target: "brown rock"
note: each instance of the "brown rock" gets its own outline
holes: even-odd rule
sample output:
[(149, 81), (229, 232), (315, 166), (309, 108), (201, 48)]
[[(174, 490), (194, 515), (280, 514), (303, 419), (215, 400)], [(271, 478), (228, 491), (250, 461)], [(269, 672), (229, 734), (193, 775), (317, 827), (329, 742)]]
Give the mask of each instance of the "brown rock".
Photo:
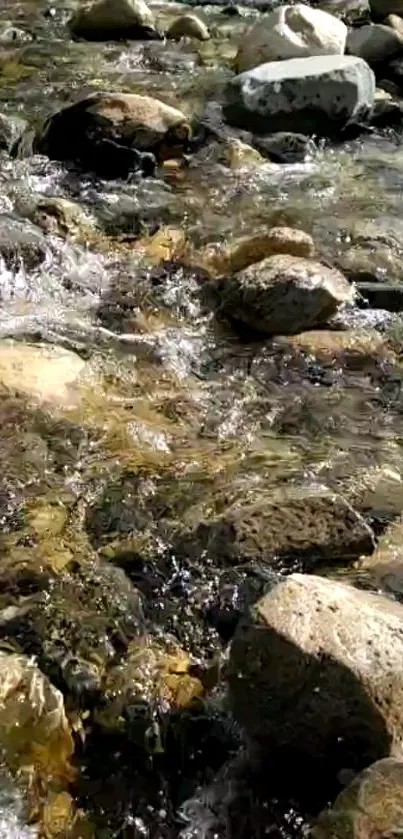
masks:
[(144, 0), (96, 0), (89, 7), (79, 8), (70, 21), (70, 29), (73, 35), (89, 40), (99, 40), (118, 39), (123, 37), (130, 38), (144, 37), (148, 33), (154, 31), (154, 17)]
[(326, 364), (336, 363), (351, 369), (363, 369), (368, 366), (373, 367), (379, 359), (394, 361), (395, 357), (385, 337), (374, 329), (349, 329), (344, 331), (326, 330), (312, 330), (277, 340), (279, 342), (305, 354), (313, 355), (320, 362)]
[(350, 767), (358, 770), (370, 762), (389, 755), (400, 755), (403, 737), (403, 672), (401, 666), (403, 651), (403, 607), (386, 598), (317, 576), (294, 574), (276, 586), (252, 608), (251, 615), (238, 628), (232, 644), (229, 672), (229, 681), (233, 711), (249, 736), (263, 745), (289, 747), (306, 756), (327, 761), (335, 768)]
[(297, 257), (310, 258), (314, 257), (315, 247), (312, 237), (303, 231), (285, 227), (276, 227), (267, 231), (238, 239), (228, 245), (210, 245), (192, 256), (191, 260), (192, 264), (202, 268), (212, 275), (221, 275), (241, 271), (253, 264), (257, 263), (270, 256), (278, 254), (287, 254)]

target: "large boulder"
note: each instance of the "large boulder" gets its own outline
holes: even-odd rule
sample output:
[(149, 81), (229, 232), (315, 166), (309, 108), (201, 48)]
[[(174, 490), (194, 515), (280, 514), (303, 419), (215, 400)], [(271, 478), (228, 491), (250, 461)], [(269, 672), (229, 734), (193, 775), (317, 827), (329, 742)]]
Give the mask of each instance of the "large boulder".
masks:
[(403, 51), (403, 39), (395, 29), (381, 24), (373, 24), (350, 30), (347, 40), (347, 49), (348, 53), (362, 58), (370, 64), (374, 64), (387, 61)]
[(70, 21), (70, 30), (73, 35), (88, 40), (102, 41), (112, 39), (158, 37), (154, 25), (154, 17), (144, 0), (95, 0), (95, 2), (87, 8), (79, 8)]
[(371, 14), (375, 17), (381, 18), (383, 19), (390, 14), (395, 14), (401, 16), (403, 15), (403, 0), (369, 0), (370, 4)]
[(189, 120), (180, 111), (152, 97), (133, 94), (96, 92), (67, 107), (50, 117), (35, 144), (38, 152), (57, 160), (78, 161), (92, 169), (103, 170), (108, 167), (108, 163), (112, 150), (114, 155), (121, 155), (124, 167), (127, 149), (133, 152), (152, 152), (159, 159), (176, 156), (181, 153), (189, 140), (190, 132)]
[(340, 272), (312, 260), (286, 254), (278, 254), (269, 257), (233, 275), (220, 278), (211, 287), (217, 302), (219, 312), (223, 314), (231, 320), (245, 325), (261, 333), (274, 334), (293, 334), (323, 324), (334, 314), (342, 304), (354, 301), (355, 290)]
[(272, 494), (265, 494), (260, 490), (259, 495), (233, 505), (218, 516), (203, 520), (192, 529), (183, 533), (175, 545), (176, 554), (189, 557), (196, 555), (209, 557), (216, 563), (236, 566), (249, 562), (261, 562), (275, 565), (279, 560), (282, 565), (291, 565), (296, 561), (305, 563), (310, 567), (319, 561), (333, 563), (340, 561), (347, 562), (357, 558), (362, 554), (370, 554), (374, 549), (374, 538), (371, 530), (364, 520), (345, 499), (325, 489), (291, 488)]
[(235, 61), (235, 69), (240, 72), (254, 68), (263, 63), (294, 58), (304, 58), (312, 56), (336, 54), (340, 55), (344, 53), (347, 35), (347, 28), (344, 23), (332, 15), (303, 4), (281, 6), (269, 14), (258, 18), (256, 22), (243, 36)]
[(309, 758), (326, 760), (334, 769), (345, 767), (359, 769), (373, 761), (391, 754), (401, 755), (403, 736), (403, 672), (401, 666), (403, 651), (403, 607), (386, 598), (317, 576), (294, 574), (276, 586), (251, 609), (250, 616), (239, 625), (233, 641), (229, 667), (230, 696), (234, 713), (250, 737), (264, 746), (288, 747)]
[(313, 839), (364, 839), (364, 837), (388, 837), (400, 835), (403, 822), (403, 760), (392, 758), (385, 758), (368, 767), (361, 773), (339, 794), (332, 807), (321, 814), (313, 828), (312, 835)]
[(257, 133), (268, 133), (272, 131), (299, 131), (303, 133), (324, 135), (339, 131), (350, 122), (362, 120), (368, 116), (373, 106), (375, 90), (375, 76), (364, 59), (353, 56), (329, 55), (267, 63), (234, 77), (227, 86), (225, 94), (224, 113), (229, 122)]

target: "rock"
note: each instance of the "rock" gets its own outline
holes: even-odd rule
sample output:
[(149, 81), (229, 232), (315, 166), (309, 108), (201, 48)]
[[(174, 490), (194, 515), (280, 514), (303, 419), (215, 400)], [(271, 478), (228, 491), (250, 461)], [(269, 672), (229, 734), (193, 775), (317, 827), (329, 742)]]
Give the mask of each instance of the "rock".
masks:
[(403, 651), (403, 607), (386, 598), (317, 576), (292, 574), (252, 607), (250, 617), (239, 624), (232, 643), (228, 675), (232, 708), (236, 718), (244, 727), (248, 736), (265, 748), (279, 747), (295, 749), (296, 753), (315, 760), (323, 760), (336, 770), (345, 767), (356, 770), (381, 757), (401, 753), (403, 730), (401, 714), (403, 691), (403, 676), (400, 664)]
[(311, 834), (314, 839), (363, 839), (363, 837), (381, 837), (399, 835), (403, 821), (403, 760), (392, 758), (386, 758), (371, 765), (361, 773), (338, 795), (331, 809), (323, 811), (315, 823)]
[(260, 153), (274, 162), (279, 163), (296, 163), (303, 162), (315, 153), (315, 146), (311, 138), (305, 135), (288, 132), (279, 132), (261, 137), (253, 135), (253, 144)]
[(200, 251), (189, 255), (188, 264), (194, 265), (213, 275), (220, 275), (242, 271), (249, 266), (257, 263), (274, 254), (288, 254), (309, 259), (314, 256), (315, 248), (314, 241), (310, 235), (300, 230), (284, 227), (275, 227), (265, 232), (240, 238), (227, 245), (209, 245)]
[(351, 122), (356, 122), (366, 118), (372, 110), (375, 90), (375, 79), (372, 71), (363, 59), (352, 56), (322, 56), (264, 64), (231, 80), (226, 87), (224, 112), (228, 121), (240, 127), (264, 134), (274, 131), (292, 131), (297, 126), (302, 133), (324, 135), (336, 132)]
[[(131, 644), (125, 659), (119, 666), (110, 669), (103, 684), (104, 708), (96, 713), (96, 722), (108, 731), (126, 730), (128, 738), (138, 746), (155, 751), (162, 746), (158, 741), (158, 729), (151, 724), (157, 720), (157, 713), (164, 714), (176, 708), (184, 708), (203, 695), (203, 687), (200, 681), (189, 674), (190, 664), (189, 656), (172, 640), (168, 638), (154, 639), (146, 637)], [(150, 742), (150, 734), (154, 734), (154, 742)]]
[[(377, 548), (372, 557), (363, 558), (358, 567), (358, 573), (370, 577), (372, 586), (378, 591), (384, 591), (403, 603), (403, 519), (401, 514), (385, 531), (380, 537)], [(388, 475), (384, 474), (383, 486), (379, 487), (381, 491), (381, 497), (378, 503), (378, 509), (386, 508), (387, 512), (396, 515), (403, 512), (403, 482), (400, 474), (393, 473), (388, 479)]]
[(349, 54), (357, 56), (365, 60), (370, 64), (374, 64), (387, 61), (403, 51), (403, 39), (397, 31), (388, 26), (380, 24), (373, 24), (364, 26), (360, 28), (350, 30), (347, 39), (347, 46), (346, 50)]
[(166, 37), (174, 40), (179, 40), (183, 37), (190, 37), (202, 41), (210, 40), (210, 34), (207, 25), (195, 15), (189, 14), (181, 16), (174, 21), (169, 28), (166, 34)]
[(326, 330), (312, 330), (285, 338), (276, 340), (276, 345), (291, 347), (297, 352), (311, 355), (322, 364), (332, 365), (336, 362), (344, 368), (355, 370), (374, 369), (380, 360), (384, 361), (388, 359), (393, 362), (395, 357), (384, 336), (380, 333), (373, 329), (355, 329), (342, 331)]
[(42, 779), (45, 783), (71, 780), (73, 772), (70, 762), (74, 749), (73, 741), (65, 713), (62, 694), (54, 687), (31, 660), (22, 655), (12, 654), (0, 651), (0, 745), (3, 757), (9, 769), (13, 771), (22, 770), (28, 766), (33, 770), (37, 781)]
[(236, 138), (226, 140), (228, 141), (224, 144), (219, 144), (218, 149), (219, 159), (223, 158), (224, 162), (232, 169), (236, 169), (248, 167), (255, 168), (265, 164), (265, 161), (257, 149), (242, 141)]
[(335, 54), (340, 55), (344, 53), (347, 35), (347, 29), (344, 23), (331, 15), (303, 4), (281, 6), (269, 14), (258, 18), (255, 24), (243, 35), (235, 61), (235, 69), (239, 74), (265, 63), (288, 59)]
[(400, 219), (389, 216), (384, 216), (376, 221), (354, 219), (350, 222), (344, 222), (340, 232), (336, 234), (339, 241), (345, 245), (341, 253), (333, 253), (329, 256), (335, 264), (351, 281), (367, 281), (400, 283), (403, 271), (403, 251), (401, 243), (403, 232), (403, 226)]
[(33, 40), (33, 36), (28, 32), (13, 25), (12, 22), (4, 21), (0, 26), (0, 45), (4, 46), (17, 45), (30, 42)]
[(371, 13), (376, 19), (376, 17), (384, 19), (391, 14), (395, 14), (399, 16), (403, 15), (403, 0), (369, 0), (370, 4)]
[(12, 153), (13, 149), (23, 135), (27, 128), (27, 122), (22, 118), (1, 113), (0, 114), (0, 150), (4, 150), (9, 153)]
[(71, 238), (74, 240), (81, 240), (88, 242), (89, 237), (94, 236), (96, 232), (96, 225), (94, 220), (84, 210), (79, 204), (64, 198), (57, 196), (42, 196), (36, 201), (30, 212), (31, 221), (48, 234)]
[(174, 260), (180, 258), (186, 246), (186, 235), (184, 230), (177, 228), (164, 226), (152, 236), (139, 239), (135, 242), (134, 250), (143, 253), (153, 264), (159, 264), (165, 261)]
[(403, 285), (398, 285), (384, 282), (380, 283), (376, 282), (358, 282), (356, 286), (357, 290), (362, 297), (364, 305), (369, 304), (370, 308), (381, 309), (392, 312), (398, 312), (403, 311)]
[(154, 26), (154, 17), (144, 0), (95, 0), (95, 2), (87, 8), (79, 8), (70, 21), (70, 30), (74, 36), (88, 40), (98, 41), (137, 38), (150, 38), (159, 37)]
[(210, 557), (217, 563), (236, 565), (250, 561), (274, 564), (278, 561), (285, 564), (299, 560), (310, 565), (320, 561), (349, 561), (363, 554), (372, 553), (374, 546), (372, 531), (359, 514), (341, 497), (324, 489), (292, 488), (272, 494), (261, 493), (259, 497), (232, 506), (219, 517), (203, 521), (190, 531), (184, 532), (175, 545), (175, 552), (188, 557), (195, 554)]
[(326, 323), (336, 312), (341, 305), (353, 301), (355, 296), (355, 291), (341, 273), (311, 260), (284, 254), (277, 254), (257, 263), (236, 274), (218, 280), (211, 288), (217, 299), (219, 311), (232, 320), (243, 324), (261, 333), (274, 334), (292, 334)]
[(29, 222), (21, 220), (7, 213), (0, 214), (0, 257), (3, 258), (6, 268), (12, 270), (18, 270), (22, 263), (26, 269), (32, 269), (36, 267), (45, 260), (47, 253), (47, 244), (44, 236), (41, 230)]
[(403, 20), (399, 15), (391, 14), (386, 17), (385, 22), (387, 26), (392, 28), (402, 39), (403, 37)]
[(357, 24), (370, 21), (370, 13), (369, 0), (324, 0), (319, 4), (322, 10), (339, 17), (346, 23), (350, 25)]
[(75, 403), (77, 396), (75, 388), (83, 374), (86, 364), (79, 356), (68, 350), (47, 344), (41, 345), (31, 345), (3, 339), (0, 343), (0, 381), (3, 386), (13, 392), (25, 394), (36, 402), (66, 407)]
[[(159, 161), (181, 155), (188, 142), (190, 135), (189, 121), (181, 112), (152, 97), (134, 94), (106, 93), (92, 94), (65, 108), (51, 117), (36, 142), (36, 151), (57, 160), (78, 161), (92, 170), (100, 166), (103, 175), (108, 165), (110, 150), (108, 144), (112, 143), (122, 147), (124, 158), (123, 168), (131, 164), (126, 159), (128, 150), (132, 155), (138, 152), (153, 152)], [(94, 161), (95, 149), (99, 151), (98, 160)], [(116, 160), (112, 176), (116, 177)], [(115, 156), (120, 150), (115, 148)]]

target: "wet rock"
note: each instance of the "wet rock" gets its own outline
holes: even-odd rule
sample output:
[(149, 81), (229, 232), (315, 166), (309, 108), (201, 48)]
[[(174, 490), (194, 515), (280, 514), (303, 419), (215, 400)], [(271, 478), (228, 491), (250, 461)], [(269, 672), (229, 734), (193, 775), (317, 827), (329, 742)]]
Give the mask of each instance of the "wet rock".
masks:
[(27, 122), (22, 118), (1, 113), (0, 114), (0, 149), (11, 153), (18, 142), (24, 133), (27, 127)]
[(308, 259), (313, 258), (315, 251), (315, 246), (312, 237), (303, 231), (285, 227), (274, 227), (266, 232), (262, 232), (251, 236), (246, 236), (236, 240), (228, 245), (208, 245), (202, 250), (188, 256), (189, 263), (198, 267), (213, 275), (221, 275), (238, 272), (275, 254), (287, 254)]
[(370, 13), (369, 0), (323, 0), (319, 5), (322, 10), (339, 17), (346, 23), (350, 25), (366, 22), (370, 20)]
[(374, 64), (387, 61), (403, 51), (403, 39), (397, 31), (388, 26), (380, 24), (373, 24), (364, 26), (360, 28), (350, 30), (347, 39), (347, 45), (346, 49), (349, 54), (357, 56), (365, 60), (370, 64)]
[(352, 281), (400, 282), (403, 271), (403, 252), (401, 241), (403, 227), (399, 219), (395, 219), (387, 215), (381, 221), (365, 221), (355, 220), (351, 223), (344, 226), (341, 232), (341, 238), (347, 245), (340, 253), (332, 254), (331, 258), (337, 266)]
[(296, 163), (303, 162), (315, 153), (315, 146), (311, 138), (305, 135), (288, 132), (279, 132), (261, 137), (253, 135), (253, 144), (262, 155), (277, 163)]
[(376, 282), (358, 282), (356, 286), (359, 293), (362, 297), (364, 302), (368, 303), (372, 308), (381, 309), (392, 312), (398, 312), (403, 311), (403, 285), (398, 285), (384, 282), (380, 283)]
[(236, 138), (230, 138), (226, 143), (220, 144), (218, 151), (221, 160), (221, 152), (224, 162), (232, 169), (238, 169), (247, 167), (255, 168), (264, 164), (265, 160), (258, 151), (250, 145)]
[(371, 13), (376, 17), (384, 19), (386, 17), (390, 14), (403, 15), (403, 0), (369, 0), (370, 4)]
[(0, 383), (11, 392), (25, 394), (35, 401), (56, 406), (70, 406), (75, 403), (77, 396), (75, 392), (75, 387), (84, 373), (85, 363), (78, 355), (68, 350), (47, 344), (31, 345), (3, 339), (0, 343)]
[(347, 35), (347, 29), (344, 23), (333, 16), (303, 4), (281, 6), (266, 16), (260, 17), (252, 27), (243, 35), (235, 61), (235, 70), (239, 73), (252, 69), (263, 63), (296, 58), (306, 58), (312, 56), (336, 54), (340, 55), (344, 53)]
[(47, 251), (46, 240), (41, 230), (27, 221), (23, 221), (9, 214), (0, 214), (0, 255), (4, 260), (5, 264), (8, 269), (20, 269), (22, 262), (27, 269), (35, 268), (45, 259)]
[[(371, 579), (372, 587), (379, 591), (383, 591), (392, 596), (398, 601), (403, 602), (403, 519), (400, 515), (385, 531), (380, 537), (377, 548), (373, 555), (362, 560), (359, 565), (358, 570), (361, 577), (362, 572)], [(401, 514), (403, 508), (403, 484), (400, 474), (389, 475), (385, 474), (381, 487), (378, 490), (376, 501), (378, 509), (383, 509), (395, 515)], [(374, 500), (371, 495), (371, 504)]]
[(122, 569), (107, 564), (84, 560), (79, 564), (77, 560), (70, 563), (70, 573), (53, 576), (45, 590), (36, 592), (10, 609), (0, 611), (0, 637), (20, 647), (27, 655), (35, 656), (42, 671), (80, 707), (99, 697), (103, 675), (114, 659), (124, 653), (133, 639), (144, 634), (144, 623), (141, 600), (138, 592), (132, 585)]
[(36, 200), (31, 207), (23, 206), (19, 207), (20, 212), (25, 210), (34, 224), (41, 228), (47, 234), (71, 238), (75, 240), (83, 240), (87, 242), (89, 237), (93, 236), (96, 232), (96, 223), (79, 204), (58, 196), (44, 196)]
[(0, 43), (2, 46), (17, 45), (30, 42), (33, 40), (33, 36), (28, 32), (15, 26), (10, 22), (6, 21), (0, 24)]
[(186, 235), (184, 230), (172, 227), (165, 226), (152, 236), (137, 240), (134, 247), (135, 250), (142, 253), (154, 264), (159, 264), (163, 262), (180, 258), (186, 246)]
[(249, 736), (263, 748), (275, 746), (294, 749), (296, 753), (315, 760), (324, 760), (335, 770), (348, 766), (356, 770), (375, 760), (401, 751), (402, 721), (400, 712), (403, 680), (400, 664), (403, 639), (403, 607), (386, 598), (317, 576), (293, 574), (252, 607), (250, 617), (239, 624), (232, 644), (229, 668), (229, 682), (233, 711)]
[(70, 22), (70, 30), (74, 36), (88, 40), (100, 41), (136, 38), (159, 37), (154, 27), (154, 17), (144, 0), (96, 0), (89, 8), (79, 9), (73, 16)]
[(292, 334), (320, 325), (324, 325), (336, 312), (341, 305), (353, 301), (355, 296), (354, 289), (339, 271), (307, 259), (279, 253), (255, 264), (236, 274), (217, 280), (211, 289), (217, 300), (219, 311), (233, 321), (244, 324), (256, 331), (269, 334)]
[(385, 24), (390, 27), (403, 39), (403, 20), (400, 16), (393, 14), (389, 14), (385, 20)]
[(330, 809), (323, 811), (314, 825), (312, 832), (313, 839), (361, 839), (365, 836), (391, 836), (399, 834), (403, 820), (403, 760), (392, 758), (385, 758), (368, 767), (353, 780), (339, 795)]
[(276, 340), (276, 345), (291, 347), (296, 351), (314, 356), (321, 364), (336, 364), (354, 370), (373, 369), (378, 362), (388, 359), (392, 361), (396, 358), (384, 336), (375, 330), (361, 328), (363, 329), (348, 329), (344, 331), (324, 330), (312, 330), (293, 336)]
[(122, 170), (127, 168), (134, 154), (139, 166), (142, 166), (142, 159), (137, 152), (153, 152), (158, 160), (181, 155), (188, 142), (190, 135), (189, 121), (181, 112), (152, 97), (134, 94), (112, 93), (95, 93), (67, 107), (50, 117), (36, 143), (37, 151), (57, 160), (77, 161), (93, 170), (100, 167), (103, 176), (107, 170), (111, 143), (115, 144), (112, 177), (116, 177), (116, 155), (119, 164), (119, 145), (124, 156)]
[[(337, 132), (349, 122), (365, 119), (372, 110), (375, 90), (374, 75), (366, 62), (354, 56), (320, 56), (264, 64), (234, 78), (227, 85), (224, 112), (228, 122), (261, 134), (276, 131), (286, 131), (298, 129), (301, 133), (325, 135)], [(329, 89), (333, 90), (333, 95), (329, 97)]]
[(182, 15), (173, 22), (166, 33), (166, 37), (175, 40), (179, 40), (183, 37), (188, 37), (203, 41), (209, 40), (210, 36), (208, 28), (204, 22), (195, 15), (187, 14), (189, 15)]
[(22, 655), (10, 654), (0, 650), (0, 696), (1, 702), (0, 725), (0, 745), (8, 768), (13, 771), (23, 770), (27, 765), (33, 769), (37, 781), (52, 782), (62, 781), (66, 783), (72, 778), (72, 769), (70, 762), (74, 749), (73, 741), (66, 716), (62, 695), (48, 680), (31, 660)]
[(220, 563), (236, 565), (251, 561), (260, 561), (274, 564), (278, 561), (287, 565), (300, 561), (311, 565), (324, 560), (332, 562), (349, 561), (364, 553), (372, 553), (374, 546), (372, 531), (359, 514), (341, 497), (326, 490), (313, 490), (309, 488), (291, 488), (271, 495), (262, 493), (261, 497), (230, 507), (219, 517), (201, 522), (196, 528), (180, 536), (174, 550), (185, 556), (205, 555)]
[(189, 657), (174, 641), (168, 638), (154, 639), (146, 638), (134, 643), (130, 647), (124, 661), (117, 667), (110, 669), (103, 685), (104, 708), (96, 713), (96, 722), (107, 730), (113, 731), (126, 730), (131, 740), (139, 746), (155, 752), (163, 748), (160, 740), (157, 719), (157, 713), (164, 714), (174, 709), (184, 708), (203, 695), (204, 690), (200, 681), (189, 673), (191, 664)]

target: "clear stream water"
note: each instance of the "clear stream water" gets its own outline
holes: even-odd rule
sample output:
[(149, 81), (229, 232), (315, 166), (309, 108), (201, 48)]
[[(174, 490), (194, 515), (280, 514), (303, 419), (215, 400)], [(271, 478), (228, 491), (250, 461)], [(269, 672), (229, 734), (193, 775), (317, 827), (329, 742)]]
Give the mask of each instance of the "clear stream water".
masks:
[[(202, 619), (205, 606), (213, 603), (222, 584), (221, 569), (182, 566), (166, 554), (166, 531), (159, 529), (159, 520), (192, 521), (199, 513), (216, 511), (262, 486), (279, 487), (291, 482), (333, 486), (354, 500), (364, 498), (369, 478), (386, 465), (395, 475), (402, 470), (401, 319), (386, 312), (363, 309), (349, 314), (351, 327), (375, 329), (393, 343), (396, 358), (320, 361), (311, 353), (297, 353), (275, 341), (249, 344), (216, 324), (200, 303), (197, 276), (172, 264), (163, 269), (142, 265), (133, 247), (134, 236), (155, 232), (163, 223), (181, 229), (196, 248), (279, 224), (298, 226), (313, 235), (320, 258), (337, 262), (354, 243), (355, 225), (372, 223), (385, 246), (379, 268), (381, 279), (403, 256), (396, 242), (403, 241), (403, 145), (394, 132), (358, 139), (341, 148), (320, 147), (306, 164), (230, 167), (215, 148), (199, 154), (186, 167), (158, 173), (156, 179), (108, 182), (75, 176), (46, 158), (0, 159), (0, 213), (26, 219), (33, 201), (49, 196), (73, 199), (97, 226), (97, 233), (66, 240), (56, 228), (46, 238), (46, 256), (40, 265), (0, 263), (0, 338), (53, 344), (78, 352), (86, 361), (100, 393), (80, 412), (45, 418), (17, 397), (7, 394), (0, 409), (3, 438), (0, 455), (4, 563), (15, 562), (14, 549), (51, 551), (38, 534), (27, 536), (24, 510), (59, 499), (68, 523), (58, 543), (75, 556), (86, 551), (104, 560), (134, 530), (141, 529), (144, 565), (133, 581), (149, 594), (147, 617), (157, 632), (170, 630), (199, 661), (212, 661), (223, 651), (216, 630)], [(118, 741), (86, 749), (78, 759), (82, 780), (77, 789), (77, 802), (94, 816), (98, 839), (160, 837), (296, 836), (304, 830), (303, 810), (252, 774), (239, 778), (232, 762), (241, 742), (238, 730), (225, 711), (225, 687), (218, 682), (196, 734), (185, 732), (184, 756), (155, 770), (136, 765), (136, 757)], [(214, 38), (203, 44), (144, 43), (98, 44), (71, 42), (65, 25), (74, 4), (2, 0), (0, 23), (10, 21), (34, 38), (0, 46), (0, 111), (22, 116), (35, 125), (80, 92), (106, 88), (151, 94), (195, 116), (207, 101), (218, 96), (243, 27), (255, 13), (231, 18), (218, 8), (202, 8)], [(31, 839), (36, 829), (22, 825), (17, 800), (0, 799), (0, 839)], [(152, 3), (160, 25), (165, 26), (185, 6)], [(100, 495), (112, 486), (117, 507), (99, 520), (96, 515)], [(1, 584), (0, 609), (19, 604), (27, 594)], [(233, 607), (240, 598), (245, 576), (241, 568), (227, 585)], [(380, 530), (391, 511), (372, 509), (370, 501), (366, 512)], [(266, 584), (261, 568), (254, 583), (258, 592)]]

